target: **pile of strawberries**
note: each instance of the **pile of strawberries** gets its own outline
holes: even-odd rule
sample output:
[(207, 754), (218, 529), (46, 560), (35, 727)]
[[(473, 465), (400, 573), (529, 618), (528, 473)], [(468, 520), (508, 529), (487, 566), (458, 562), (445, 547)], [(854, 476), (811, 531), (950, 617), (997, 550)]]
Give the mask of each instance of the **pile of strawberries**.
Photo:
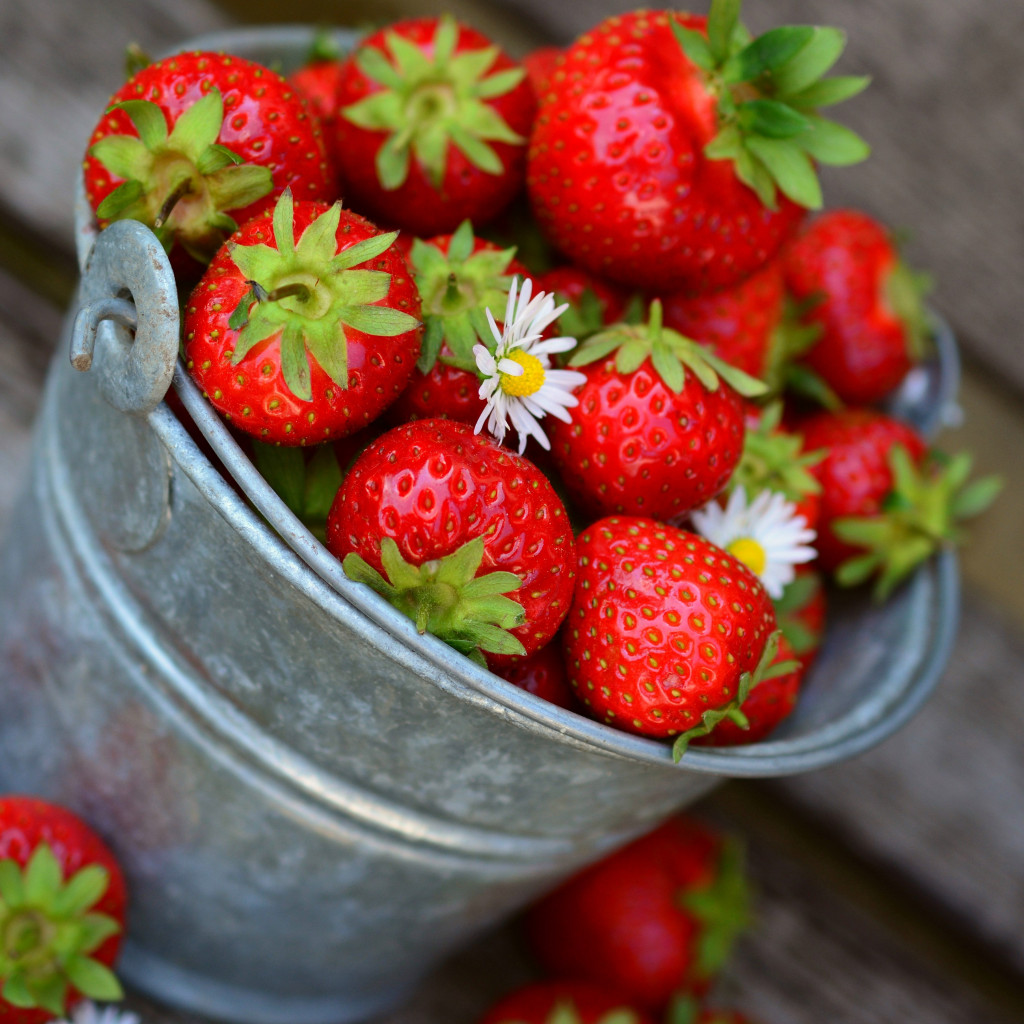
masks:
[(929, 342), (920, 278), (903, 265), (887, 230), (859, 211), (824, 211), (815, 167), (864, 160), (867, 144), (820, 112), (862, 90), (865, 78), (828, 75), (844, 48), (843, 33), (827, 27), (781, 27), (752, 39), (739, 20), (739, 0), (713, 0), (708, 15), (645, 10), (605, 20), (563, 50), (542, 49), (518, 65), (488, 38), (446, 15), (399, 22), (364, 37), (349, 54), (318, 53), (289, 79), (235, 55), (186, 52), (140, 69), (114, 96), (91, 138), (84, 163), (85, 188), (100, 227), (124, 216), (146, 222), (165, 245), (182, 288), (184, 361), (197, 384), (247, 445), (264, 476), (357, 579), (457, 650), (532, 692), (626, 730), (672, 741), (677, 759), (689, 743), (732, 744), (764, 737), (791, 709), (824, 629), (823, 572), (886, 595), (995, 496), (996, 481), (968, 483), (969, 459), (946, 460), (878, 407), (918, 363)]

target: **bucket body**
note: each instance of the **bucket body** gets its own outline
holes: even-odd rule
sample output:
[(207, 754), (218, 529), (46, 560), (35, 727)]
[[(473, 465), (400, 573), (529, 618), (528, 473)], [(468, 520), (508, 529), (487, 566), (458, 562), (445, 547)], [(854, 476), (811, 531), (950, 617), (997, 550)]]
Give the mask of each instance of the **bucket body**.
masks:
[[(92, 371), (72, 369), (65, 336), (54, 359), (36, 429), (32, 469), (0, 560), (0, 788), (42, 795), (78, 811), (107, 838), (127, 870), (132, 902), (121, 972), (129, 982), (172, 1005), (247, 1024), (333, 1024), (375, 1016), (400, 1001), (440, 959), (576, 869), (651, 827), (728, 776), (768, 776), (816, 768), (859, 752), (897, 729), (925, 700), (949, 653), (957, 616), (957, 570), (950, 553), (922, 568), (883, 609), (852, 599), (839, 609), (800, 706), (776, 739), (733, 750), (690, 750), (677, 766), (666, 745), (618, 732), (553, 706), (498, 679), (414, 627), (373, 594), (343, 578), (340, 568), (261, 483), (229, 435), (178, 368), (174, 384), (227, 471), (212, 462), (164, 403), (149, 410), (124, 399), (116, 360), (145, 348), (148, 323), (177, 317), (169, 265), (154, 267), (160, 298), (107, 272), (84, 211), (79, 234), (85, 281), (74, 315), (102, 295), (130, 292), (138, 313), (138, 335), (105, 320), (99, 327)], [(312, 30), (269, 30), (216, 40), (216, 45), (266, 60), (276, 45), (286, 61), (312, 38)], [(934, 417), (936, 387), (947, 390), (956, 357), (949, 340), (931, 372), (933, 387), (908, 415)], [(129, 232), (106, 248), (129, 267), (149, 263)]]

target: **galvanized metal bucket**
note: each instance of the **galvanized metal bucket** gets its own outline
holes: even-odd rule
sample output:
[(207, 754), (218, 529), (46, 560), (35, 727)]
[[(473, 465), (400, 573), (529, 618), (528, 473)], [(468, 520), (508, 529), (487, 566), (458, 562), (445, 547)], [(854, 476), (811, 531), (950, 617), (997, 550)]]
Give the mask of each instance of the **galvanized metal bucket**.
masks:
[[(776, 739), (733, 750), (692, 749), (676, 766), (666, 745), (618, 732), (545, 703), (479, 668), (415, 627), (367, 589), (347, 581), (336, 562), (268, 488), (176, 362), (179, 314), (173, 278), (162, 248), (141, 224), (117, 223), (97, 238), (80, 197), (77, 228), (84, 282), (50, 375), (36, 430), (32, 472), (0, 560), (0, 788), (41, 794), (77, 809), (107, 836), (125, 865), (134, 898), (121, 971), (128, 981), (169, 1004), (247, 1024), (334, 1024), (371, 1017), (401, 1001), (438, 960), (566, 875), (696, 799), (726, 776), (766, 777), (814, 769), (859, 753), (894, 732), (923, 704), (948, 656), (957, 620), (957, 570), (953, 555), (944, 553), (920, 570), (883, 609), (852, 598), (839, 607), (799, 708)], [(930, 430), (953, 403), (957, 385), (956, 346), (942, 328), (936, 358), (897, 401), (906, 417)], [(310, 28), (235, 32), (193, 42), (289, 67), (309, 48)], [(225, 479), (160, 399), (173, 373), (173, 385), (233, 480)], [(76, 373), (66, 356), (75, 315), (74, 357), (92, 371)]]

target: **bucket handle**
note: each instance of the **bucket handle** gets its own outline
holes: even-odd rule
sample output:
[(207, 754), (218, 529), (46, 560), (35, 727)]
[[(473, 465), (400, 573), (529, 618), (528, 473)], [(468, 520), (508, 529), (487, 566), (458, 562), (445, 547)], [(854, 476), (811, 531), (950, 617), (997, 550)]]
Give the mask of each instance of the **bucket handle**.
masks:
[(127, 220), (112, 223), (98, 235), (84, 267), (79, 310), (73, 325), (70, 354), (73, 367), (98, 374), (100, 392), (111, 405), (126, 413), (145, 416), (158, 406), (170, 385), (179, 348), (180, 325), (177, 289), (167, 254), (151, 230), (139, 222)]

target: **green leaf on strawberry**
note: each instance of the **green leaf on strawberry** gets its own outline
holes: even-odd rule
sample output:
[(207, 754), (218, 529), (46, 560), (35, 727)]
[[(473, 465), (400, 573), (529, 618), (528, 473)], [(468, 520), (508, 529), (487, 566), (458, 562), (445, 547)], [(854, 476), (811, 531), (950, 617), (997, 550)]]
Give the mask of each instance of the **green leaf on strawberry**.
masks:
[(821, 494), (822, 486), (809, 470), (825, 456), (824, 450), (802, 452), (803, 441), (801, 435), (788, 433), (780, 429), (783, 408), (781, 402), (774, 402), (764, 408), (756, 427), (747, 429), (744, 436), (744, 448), (739, 462), (729, 482), (729, 491), (742, 486), (749, 497), (767, 489), (781, 493), (790, 501), (798, 502), (808, 495)]
[(472, 350), (480, 341), (492, 348), (494, 341), (486, 316), (488, 308), (499, 323), (503, 317), (513, 277), (509, 272), (516, 248), (498, 249), (477, 241), (470, 221), (466, 220), (454, 231), (443, 250), (440, 239), (428, 241), (414, 239), (410, 259), (421, 299), (424, 323), (424, 338), (417, 367), (424, 374), (429, 373), (435, 363), (443, 345), (447, 344), (457, 364), (475, 371), (476, 366)]
[(614, 352), (616, 369), (623, 374), (633, 373), (649, 358), (665, 385), (677, 395), (683, 390), (686, 371), (690, 371), (710, 391), (717, 390), (720, 378), (741, 395), (754, 398), (768, 391), (767, 385), (725, 362), (695, 341), (662, 325), (663, 308), (660, 300), (655, 299), (651, 304), (647, 323), (638, 324), (620, 323), (593, 335), (577, 348), (568, 363), (570, 367), (584, 366), (605, 358)]
[(401, 188), (407, 177), (413, 158), (425, 169), (436, 189), (444, 180), (449, 147), (455, 145), (476, 168), (497, 176), (503, 173), (502, 161), (489, 142), (520, 144), (526, 142), (487, 101), (511, 92), (526, 77), (524, 68), (512, 68), (488, 74), (500, 51), (494, 46), (457, 53), (458, 25), (447, 13), (439, 19), (430, 55), (395, 31), (385, 36), (390, 56), (373, 47), (364, 47), (355, 57), (363, 75), (383, 88), (341, 110), (342, 116), (363, 129), (388, 132), (388, 138), (377, 154), (377, 172), (380, 183), (388, 192)]
[(273, 185), (271, 168), (245, 163), (233, 151), (217, 143), (225, 115), (221, 92), (214, 87), (178, 117), (169, 133), (165, 114), (156, 103), (139, 99), (125, 100), (109, 108), (126, 113), (138, 135), (111, 135), (97, 141), (88, 152), (113, 176), (126, 179), (97, 206), (97, 216), (104, 220), (135, 219), (149, 225), (168, 251), (176, 239), (193, 257), (206, 264), (226, 236), (238, 226), (224, 211), (245, 208), (271, 192)]
[(230, 257), (238, 269), (253, 286), (231, 316), (232, 323), (245, 322), (237, 337), (231, 363), (236, 366), (254, 346), (280, 332), (284, 381), (295, 396), (308, 402), (311, 398), (309, 359), (313, 358), (340, 388), (348, 388), (346, 325), (365, 334), (393, 337), (414, 329), (419, 321), (403, 311), (375, 304), (388, 295), (391, 279), (389, 273), (357, 267), (383, 254), (395, 242), (396, 232), (373, 236), (338, 252), (337, 233), (342, 209), (338, 202), (310, 223), (297, 242), (294, 237), (293, 200), (289, 189), (279, 199), (272, 216), (275, 246), (231, 244)]
[(733, 161), (739, 179), (755, 191), (766, 206), (775, 210), (778, 190), (798, 204), (816, 210), (823, 205), (815, 164), (846, 165), (864, 160), (871, 150), (857, 134), (819, 115), (817, 109), (854, 96), (868, 85), (868, 78), (824, 78), (842, 54), (846, 42), (843, 33), (831, 27), (781, 26), (751, 40), (739, 22), (740, 4), (735, 0), (713, 0), (707, 22), (707, 35), (673, 21), (672, 29), (685, 55), (705, 73), (708, 87), (716, 98), (719, 133), (704, 149), (708, 158)]
[(768, 637), (760, 659), (754, 670), (741, 673), (735, 696), (725, 705), (704, 711), (699, 724), (683, 732), (675, 739), (672, 749), (673, 760), (678, 763), (693, 739), (710, 734), (721, 721), (727, 719), (746, 729), (748, 724), (747, 719), (741, 709), (751, 690), (760, 682), (792, 670), (797, 663), (787, 662), (772, 665), (777, 654), (781, 630), (775, 630)]
[(98, 864), (87, 864), (65, 882), (60, 865), (49, 844), (39, 843), (24, 868), (12, 859), (0, 860), (0, 978), (4, 979), (1, 997), (11, 1005), (21, 1008), (40, 1007), (58, 1016), (63, 1015), (68, 992), (71, 986), (90, 999), (110, 1000), (123, 998), (123, 989), (110, 969), (90, 955), (122, 928), (114, 918), (92, 910), (108, 890), (109, 872)]
[(993, 475), (968, 483), (972, 462), (971, 456), (964, 452), (950, 458), (934, 452), (920, 464), (916, 464), (904, 446), (897, 443), (890, 452), (889, 463), (893, 476), (893, 485), (883, 504), (882, 510), (877, 516), (840, 518), (832, 523), (833, 532), (843, 541), (864, 550), (839, 566), (835, 577), (842, 586), (855, 586), (875, 576), (874, 597), (881, 602), (919, 565), (941, 547), (959, 544), (963, 539), (962, 521), (980, 514), (994, 501), (1002, 487), (1002, 480)]
[(709, 978), (716, 976), (727, 961), (738, 937), (752, 925), (751, 895), (746, 872), (743, 846), (734, 838), (726, 838), (723, 842), (717, 868), (707, 886), (684, 889), (680, 894), (680, 905), (699, 920), (702, 926), (698, 943), (695, 971), (698, 977)]
[(469, 541), (449, 555), (417, 567), (405, 561), (392, 537), (384, 537), (381, 542), (381, 559), (386, 575), (381, 574), (357, 554), (350, 553), (343, 559), (343, 568), (349, 579), (366, 584), (415, 622), (418, 631), (435, 635), (485, 668), (483, 652), (506, 655), (521, 655), (525, 653), (524, 645), (508, 631), (525, 623), (525, 613), (521, 604), (503, 595), (522, 586), (520, 578), (512, 573), (499, 571), (477, 576), (484, 554), (484, 540), (481, 536)]

